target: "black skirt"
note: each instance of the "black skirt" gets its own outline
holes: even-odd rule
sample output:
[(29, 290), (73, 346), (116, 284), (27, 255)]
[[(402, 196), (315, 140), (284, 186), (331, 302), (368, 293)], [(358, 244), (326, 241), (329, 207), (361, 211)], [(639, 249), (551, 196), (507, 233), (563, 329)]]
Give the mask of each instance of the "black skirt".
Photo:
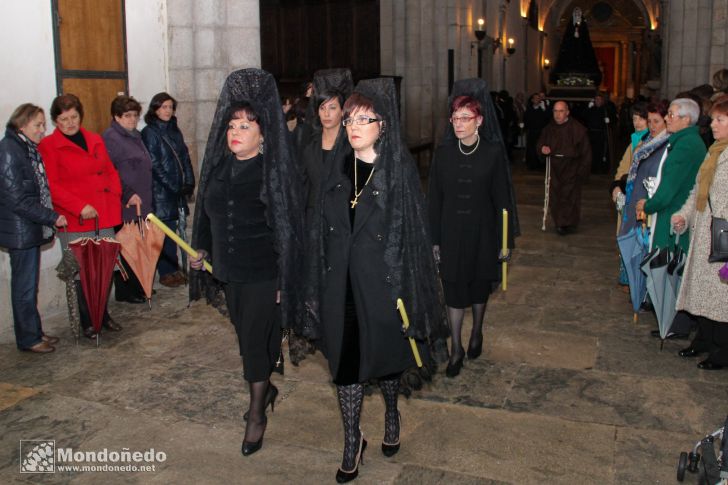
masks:
[(280, 355), (282, 334), (278, 308), (276, 303), (277, 279), (252, 283), (237, 283), (233, 282), (225, 284), (225, 292), (227, 304), (231, 321), (236, 331), (241, 356), (243, 360), (244, 378), (250, 382), (258, 382), (267, 380), (270, 376)]
[(466, 308), (474, 304), (480, 304), (487, 303), (494, 282), (489, 280), (457, 281), (455, 282), (442, 280), (443, 289), (445, 298), (446, 305), (452, 308)]

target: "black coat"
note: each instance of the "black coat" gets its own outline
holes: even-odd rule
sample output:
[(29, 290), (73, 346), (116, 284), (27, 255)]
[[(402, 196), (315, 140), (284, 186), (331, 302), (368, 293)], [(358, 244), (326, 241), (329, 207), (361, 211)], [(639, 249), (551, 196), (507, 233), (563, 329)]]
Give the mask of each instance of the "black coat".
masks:
[(8, 129), (0, 144), (0, 247), (11, 249), (26, 249), (46, 243), (51, 239), (43, 239), (42, 226), (53, 226), (59, 216), (55, 211), (42, 205), (40, 201), (40, 193), (26, 145), (13, 130)]
[[(325, 259), (327, 264), (321, 300), (321, 322), (323, 330), (324, 349), (332, 375), (337, 376), (340, 360), (347, 281), (350, 276), (359, 327), (360, 353), (359, 377), (361, 381), (400, 372), (415, 365), (414, 359), (408, 342), (401, 333), (401, 322), (391, 288), (392, 277), (384, 260), (386, 233), (385, 212), (381, 197), (383, 189), (376, 184), (374, 176), (358, 199), (354, 224), (350, 222), (349, 210), (352, 191), (352, 184), (347, 174), (337, 170), (330, 179), (324, 182), (323, 207), (325, 233), (324, 238)], [(344, 166), (351, 165), (352, 161), (348, 156), (344, 161)]]
[[(262, 160), (260, 156), (244, 161), (235, 161), (232, 156), (227, 156), (212, 169), (205, 191), (199, 195), (203, 198), (203, 210), (198, 213), (197, 230), (197, 248), (207, 250), (212, 256), (213, 274), (218, 281), (227, 282), (249, 283), (267, 281), (273, 279), (278, 275), (277, 258), (274, 248), (274, 233), (267, 223), (265, 213), (266, 207), (260, 198), (261, 187), (263, 182)], [(233, 176), (231, 171), (234, 163), (239, 172)]]
[[(476, 152), (466, 157), (459, 150), (457, 144), (440, 146), (436, 151), (431, 167), (428, 195), (428, 208), (433, 244), (440, 245), (440, 274), (444, 280), (454, 282), (470, 282), (476, 280), (498, 281), (500, 277), (498, 256), (502, 245), (502, 210), (507, 209), (512, 215), (506, 164), (500, 144), (489, 143), (481, 139)], [(509, 227), (509, 248), (513, 248), (512, 227)]]
[(168, 122), (154, 121), (142, 130), (142, 139), (152, 159), (152, 173), (153, 209), (157, 217), (163, 220), (177, 220), (179, 205), (184, 207), (186, 213), (190, 213), (184, 196), (191, 195), (194, 189), (195, 179), (188, 150), (181, 132), (177, 126), (176, 118), (174, 117)]

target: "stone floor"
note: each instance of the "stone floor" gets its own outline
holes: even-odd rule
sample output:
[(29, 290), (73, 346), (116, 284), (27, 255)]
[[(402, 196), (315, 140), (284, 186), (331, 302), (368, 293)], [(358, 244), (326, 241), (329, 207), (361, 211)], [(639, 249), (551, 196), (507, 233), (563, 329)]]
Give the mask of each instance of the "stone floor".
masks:
[[(613, 241), (615, 215), (607, 200), (606, 177), (593, 177), (584, 193), (583, 222), (578, 233), (561, 238), (551, 228), (541, 232), (543, 178), (539, 174), (516, 173), (522, 232), (510, 271), (507, 292), (495, 294), (488, 307), (485, 356), (466, 363), (460, 377), (451, 380), (438, 373), (426, 389), (401, 402), (403, 449), (393, 458), (385, 459), (378, 449), (383, 430), (383, 402), (378, 393), (365, 399), (362, 428), (370, 442), (360, 474), (359, 483), (432, 484), (436, 483), (493, 484), (565, 483), (577, 484), (674, 483), (677, 456), (707, 432), (720, 426), (728, 410), (727, 373), (698, 371), (693, 360), (683, 360), (675, 354), (686, 342), (667, 341), (663, 351), (649, 333), (655, 321), (645, 314), (635, 326), (626, 295), (615, 287), (617, 259)], [(282, 393), (270, 418), (263, 450), (247, 459), (239, 453), (248, 394), (241, 378), (233, 328), (218, 312), (198, 302), (188, 308), (185, 289), (160, 288), (151, 308), (111, 302), (110, 311), (125, 327), (123, 332), (104, 335), (98, 348), (86, 339), (75, 345), (62, 318), (45, 322), (46, 329), (64, 338), (54, 354), (40, 356), (19, 352), (10, 343), (0, 347), (0, 483), (332, 483), (341, 458), (342, 432), (335, 394), (320, 354), (295, 367), (287, 364), (285, 377), (273, 376)], [(55, 440), (56, 447), (81, 451), (162, 450), (167, 457), (150, 472), (60, 472), (45, 475), (20, 473), (19, 440)]]

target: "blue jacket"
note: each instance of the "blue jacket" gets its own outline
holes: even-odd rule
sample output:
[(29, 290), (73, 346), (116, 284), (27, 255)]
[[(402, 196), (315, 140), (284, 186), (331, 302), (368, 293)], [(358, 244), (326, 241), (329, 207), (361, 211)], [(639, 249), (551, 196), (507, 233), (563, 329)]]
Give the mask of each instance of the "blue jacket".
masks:
[(194, 189), (195, 179), (188, 150), (181, 132), (177, 126), (176, 117), (173, 117), (168, 123), (157, 119), (142, 130), (142, 139), (152, 159), (152, 171), (153, 211), (161, 220), (177, 220), (179, 207), (183, 206), (186, 215), (189, 211), (185, 196), (191, 195)]
[(43, 244), (51, 240), (43, 238), (42, 226), (53, 226), (59, 216), (55, 211), (42, 205), (40, 201), (40, 192), (25, 143), (13, 130), (8, 129), (0, 144), (0, 247), (11, 249), (25, 249)]

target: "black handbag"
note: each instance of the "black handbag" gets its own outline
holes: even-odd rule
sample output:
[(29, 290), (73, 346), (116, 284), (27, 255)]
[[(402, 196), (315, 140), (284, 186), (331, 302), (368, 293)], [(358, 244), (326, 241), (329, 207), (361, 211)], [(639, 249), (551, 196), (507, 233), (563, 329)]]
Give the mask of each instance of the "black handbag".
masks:
[[(721, 218), (711, 216), (711, 251), (708, 259), (710, 263), (719, 262), (728, 262), (728, 220)], [(713, 214), (712, 204), (711, 203), (710, 198), (708, 198), (711, 214)]]

